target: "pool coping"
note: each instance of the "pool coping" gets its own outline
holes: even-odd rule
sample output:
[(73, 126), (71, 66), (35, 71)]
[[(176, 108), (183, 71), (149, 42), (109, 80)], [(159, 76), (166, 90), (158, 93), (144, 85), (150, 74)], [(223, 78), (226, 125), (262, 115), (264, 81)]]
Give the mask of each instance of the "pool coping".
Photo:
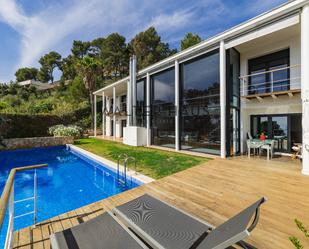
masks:
[[(65, 145), (70, 148), (70, 150), (81, 154), (86, 157), (91, 159), (100, 164), (104, 164), (105, 167), (107, 167), (114, 172), (117, 172), (117, 163), (97, 155), (93, 153), (78, 147), (72, 144)], [(137, 183), (144, 184), (149, 183), (154, 181), (156, 180), (152, 178), (139, 173), (133, 170), (129, 169), (127, 172), (127, 176), (132, 177)], [(120, 164), (120, 170), (122, 171), (124, 170), (124, 166)]]

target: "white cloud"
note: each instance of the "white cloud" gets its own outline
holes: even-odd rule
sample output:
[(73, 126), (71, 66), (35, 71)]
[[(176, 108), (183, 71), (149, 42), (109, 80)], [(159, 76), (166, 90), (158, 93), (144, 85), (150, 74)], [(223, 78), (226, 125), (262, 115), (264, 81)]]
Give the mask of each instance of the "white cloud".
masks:
[[(222, 0), (198, 0), (194, 1), (178, 0), (177, 3), (173, 1), (159, 0), (155, 1), (127, 0), (63, 0), (58, 2), (54, 1), (44, 1), (47, 5), (44, 9), (34, 14), (30, 15), (24, 11), (18, 0), (0, 0), (0, 22), (4, 22), (17, 31), (21, 37), (19, 51), (19, 60), (12, 68), (12, 73), (18, 68), (24, 66), (36, 66), (39, 58), (45, 53), (52, 49), (56, 50), (61, 47), (68, 51), (68, 45), (64, 46), (62, 44), (72, 44), (66, 38), (74, 36), (75, 39), (81, 39), (80, 35), (91, 34), (87, 37), (104, 36), (112, 32), (119, 32), (129, 38), (146, 28), (150, 26), (155, 26), (165, 40), (169, 42), (181, 39), (184, 32), (194, 31), (200, 34), (206, 36), (210, 30), (217, 29), (218, 24), (221, 28), (223, 23), (234, 20), (246, 12), (239, 11), (240, 6), (234, 8), (234, 15)], [(247, 11), (257, 12), (261, 9), (282, 1), (283, 0), (258, 0), (259, 5), (251, 8)], [(246, 8), (249, 8), (246, 3)]]
[(152, 19), (148, 25), (147, 24), (148, 27), (153, 26), (158, 30), (162, 32), (169, 31), (172, 29), (179, 29), (183, 28), (187, 26), (191, 23), (194, 12), (187, 10), (183, 11), (176, 11), (171, 14), (160, 14)]

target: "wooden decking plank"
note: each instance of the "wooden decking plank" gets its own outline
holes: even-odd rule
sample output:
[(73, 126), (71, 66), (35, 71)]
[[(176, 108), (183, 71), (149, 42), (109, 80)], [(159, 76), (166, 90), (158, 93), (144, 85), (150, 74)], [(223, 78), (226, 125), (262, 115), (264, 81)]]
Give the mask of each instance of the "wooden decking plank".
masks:
[[(32, 230), (33, 242), (30, 241), (30, 228), (23, 229), (15, 233), (14, 245), (21, 246), (20, 248), (30, 248), (27, 244), (34, 242), (33, 247), (39, 247), (42, 243), (35, 245), (41, 236), (45, 249), (50, 247), (48, 226), (52, 227), (51, 232), (59, 231), (79, 224), (77, 216), (82, 216), (83, 222), (91, 219), (104, 212), (133, 199), (145, 193), (149, 193), (215, 225), (219, 224), (240, 211), (261, 196), (266, 196), (269, 200), (263, 205), (259, 224), (246, 241), (258, 248), (291, 248), (291, 244), (287, 237), (291, 235), (296, 235), (302, 238), (301, 234), (294, 223), (294, 218), (298, 218), (308, 224), (309, 216), (309, 178), (301, 175), (299, 164), (295, 161), (273, 160), (269, 162), (262, 159), (242, 157), (224, 160), (219, 159), (211, 160), (203, 165), (194, 167), (162, 179), (139, 187), (64, 214), (54, 218), (45, 224), (40, 225), (41, 235), (37, 229)], [(309, 242), (302, 240), (305, 247), (309, 246)]]

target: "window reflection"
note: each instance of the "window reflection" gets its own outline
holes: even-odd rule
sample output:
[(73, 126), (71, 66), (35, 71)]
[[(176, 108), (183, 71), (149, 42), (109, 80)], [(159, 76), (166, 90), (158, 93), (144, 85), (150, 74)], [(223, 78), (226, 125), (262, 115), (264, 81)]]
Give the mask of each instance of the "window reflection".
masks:
[(180, 121), (181, 125), (181, 149), (199, 152), (216, 154), (220, 154), (220, 96), (219, 73), (219, 57), (218, 50), (203, 57), (185, 63), (181, 65), (182, 92), (181, 109), (181, 117)]
[(146, 111), (145, 113), (146, 107), (146, 87), (145, 80), (143, 79), (137, 82), (136, 91), (136, 100), (137, 98), (136, 107), (136, 125), (141, 127), (145, 127), (146, 125)]
[(175, 74), (174, 69), (170, 69), (152, 76), (151, 85), (152, 89), (152, 143), (155, 145), (174, 148), (175, 146), (175, 114), (174, 110), (175, 104)]

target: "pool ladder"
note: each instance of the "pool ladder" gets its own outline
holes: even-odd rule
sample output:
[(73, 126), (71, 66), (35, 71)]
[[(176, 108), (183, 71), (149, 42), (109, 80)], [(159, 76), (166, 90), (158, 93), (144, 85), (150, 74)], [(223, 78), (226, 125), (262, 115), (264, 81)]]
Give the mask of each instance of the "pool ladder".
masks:
[[(118, 156), (117, 165), (117, 183), (121, 185), (122, 187), (126, 187), (128, 183), (127, 180), (127, 171), (129, 171), (129, 167), (128, 166), (130, 161), (133, 161), (134, 163), (135, 171), (136, 173), (136, 159), (133, 157), (129, 156), (126, 154), (122, 154)], [(122, 159), (123, 161), (123, 170), (121, 174), (120, 170), (120, 163)], [(132, 186), (132, 175), (131, 173), (130, 182), (130, 186)]]
[[(35, 165), (23, 167), (13, 168), (10, 172), (0, 199), (0, 231), (2, 228), (7, 209), (8, 209), (8, 225), (6, 230), (5, 241), (5, 249), (12, 249), (13, 247), (14, 220), (14, 219), (28, 215), (33, 214), (34, 222), (33, 220), (35, 226), (37, 214), (36, 202), (37, 198), (37, 178), (36, 169), (46, 167), (49, 165), (45, 164), (41, 164), (39, 165)], [(17, 172), (28, 170), (34, 170), (34, 193), (33, 197), (27, 198), (22, 200), (14, 201), (14, 179)], [(34, 210), (30, 212), (17, 216), (14, 215), (14, 204), (20, 202), (26, 201), (27, 200), (33, 200)]]

